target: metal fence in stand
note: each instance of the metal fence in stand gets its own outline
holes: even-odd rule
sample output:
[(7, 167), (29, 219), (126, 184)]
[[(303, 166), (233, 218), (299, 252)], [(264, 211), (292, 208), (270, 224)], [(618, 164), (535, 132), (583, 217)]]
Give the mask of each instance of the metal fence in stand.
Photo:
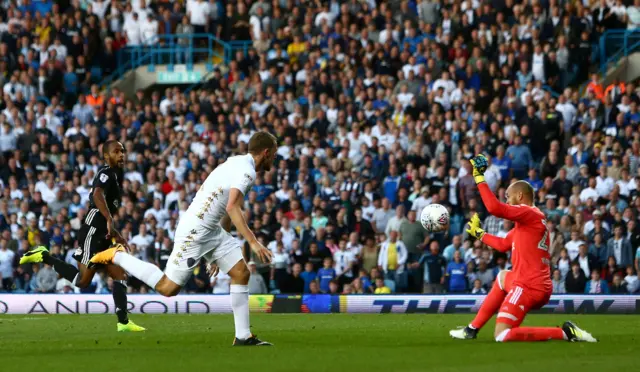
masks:
[(142, 66), (149, 66), (150, 70), (154, 70), (156, 65), (166, 65), (169, 71), (173, 71), (173, 67), (178, 64), (186, 64), (187, 71), (191, 71), (195, 63), (204, 63), (207, 67), (207, 71), (212, 71), (216, 63), (228, 64), (234, 57), (237, 51), (247, 52), (252, 45), (252, 41), (235, 41), (225, 42), (209, 34), (176, 34), (174, 35), (159, 35), (156, 41), (151, 45), (126, 46), (117, 52), (118, 68), (109, 76), (102, 79), (101, 86), (106, 87), (123, 76), (127, 72)]
[(640, 29), (636, 28), (637, 29), (615, 30), (609, 30), (603, 33), (599, 41), (599, 72), (602, 74), (606, 74), (607, 70), (613, 65), (618, 62), (621, 58), (626, 57), (635, 52), (640, 51)]

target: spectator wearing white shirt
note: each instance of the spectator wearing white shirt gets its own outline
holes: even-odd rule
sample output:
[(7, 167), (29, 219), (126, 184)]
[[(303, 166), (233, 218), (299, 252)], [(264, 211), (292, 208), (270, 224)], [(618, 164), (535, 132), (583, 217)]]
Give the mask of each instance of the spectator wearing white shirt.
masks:
[(22, 86), (23, 85), (18, 82), (18, 74), (14, 73), (10, 78), (9, 82), (5, 83), (3, 87), (3, 91), (5, 95), (9, 95), (12, 101), (15, 101), (17, 92), (22, 91)]
[(586, 243), (580, 239), (580, 234), (579, 232), (575, 230), (571, 232), (571, 240), (565, 244), (565, 250), (566, 248), (568, 255), (569, 253), (569, 258), (571, 261), (575, 260), (579, 253), (580, 246)]
[(403, 108), (406, 108), (411, 102), (414, 96), (414, 94), (408, 91), (408, 86), (409, 85), (405, 84), (401, 86), (400, 91), (397, 95), (398, 102), (402, 103)]
[(4, 153), (16, 149), (17, 143), (17, 137), (9, 122), (5, 121), (0, 129), (0, 153)]
[(383, 270), (386, 279), (396, 280), (396, 274), (400, 274), (404, 272), (406, 262), (408, 258), (408, 252), (406, 247), (403, 242), (398, 240), (398, 231), (392, 230), (389, 235), (389, 239), (382, 243), (378, 256), (378, 266)]
[(230, 293), (230, 285), (231, 277), (226, 273), (221, 271), (216, 275), (211, 277), (210, 282), (212, 289), (212, 294), (226, 294)]
[(127, 42), (127, 46), (138, 46), (142, 44), (143, 37), (141, 28), (141, 24), (138, 13), (134, 12), (132, 18), (126, 20), (123, 28), (126, 36)]
[(588, 187), (582, 190), (580, 193), (579, 197), (581, 202), (586, 203), (587, 199), (592, 199), (595, 203), (599, 198), (599, 193), (596, 189), (596, 185), (597, 183), (595, 178), (591, 177), (588, 182)]
[(59, 36), (57, 36), (54, 40), (54, 45), (53, 43), (50, 47), (49, 45), (48, 51), (55, 50), (56, 52), (56, 60), (59, 62), (64, 62), (68, 54), (67, 49), (67, 48), (64, 44), (63, 45)]
[(144, 255), (146, 258), (146, 253), (149, 247), (153, 245), (155, 238), (151, 235), (147, 233), (147, 227), (145, 223), (141, 223), (139, 229), (139, 233), (132, 238), (129, 243), (135, 244), (138, 248)]
[(101, 19), (105, 18), (105, 15), (108, 7), (110, 3), (104, 0), (90, 0), (89, 2), (91, 6), (92, 13), (96, 15), (99, 19)]
[(162, 208), (162, 200), (156, 197), (153, 202), (153, 207), (144, 212), (144, 217), (145, 219), (152, 215), (156, 220), (159, 226), (163, 225), (169, 217), (168, 211)]
[(154, 19), (153, 13), (148, 13), (146, 19), (140, 22), (140, 31), (143, 45), (155, 45), (158, 41), (158, 21)]
[(606, 165), (602, 165), (599, 170), (599, 175), (596, 179), (596, 190), (599, 196), (603, 198), (608, 198), (608, 196), (613, 190), (615, 183), (613, 179), (607, 175), (607, 169)]
[(297, 237), (295, 230), (291, 227), (288, 218), (284, 217), (281, 221), (281, 227), (279, 231), (282, 233), (282, 240), (286, 250), (289, 251), (292, 249), (293, 242)]
[(194, 32), (197, 34), (202, 34), (206, 32), (209, 21), (210, 9), (211, 9), (209, 3), (202, 0), (189, 0), (187, 3), (187, 14), (189, 17), (190, 22), (194, 27)]
[[(340, 240), (339, 245), (339, 250), (334, 253), (333, 257), (335, 264), (336, 276), (342, 276), (345, 278), (353, 278), (353, 267), (356, 262), (356, 255), (351, 251), (347, 249), (347, 244), (345, 240)], [(349, 280), (345, 280), (345, 282), (349, 282)]]
[(628, 7), (627, 10), (627, 21), (628, 21), (627, 25), (628, 29), (633, 29), (640, 28), (640, 0), (634, 0), (633, 6)]
[(422, 211), (427, 205), (431, 204), (431, 198), (429, 195), (429, 187), (427, 186), (423, 186), (420, 191), (420, 196), (415, 199), (414, 200), (411, 209), (415, 211), (417, 216), (420, 216)]
[(456, 85), (454, 81), (450, 79), (449, 72), (447, 71), (443, 71), (442, 74), (441, 78), (437, 79), (433, 84), (432, 90), (435, 91), (441, 87), (444, 88), (446, 94), (449, 95), (456, 89)]
[(11, 291), (13, 284), (13, 265), (15, 257), (15, 253), (8, 249), (6, 240), (0, 240), (0, 275), (2, 287), (5, 291)]
[(324, 23), (332, 28), (334, 20), (334, 16), (329, 10), (328, 4), (326, 3), (325, 2), (322, 8), (322, 11), (317, 14), (315, 19), (313, 24), (317, 27), (321, 27)]

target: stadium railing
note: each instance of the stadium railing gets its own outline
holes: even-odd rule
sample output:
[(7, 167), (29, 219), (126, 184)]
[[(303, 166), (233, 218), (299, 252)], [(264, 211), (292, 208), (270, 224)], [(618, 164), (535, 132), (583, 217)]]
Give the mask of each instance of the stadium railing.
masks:
[(626, 57), (635, 52), (640, 50), (640, 28), (625, 30), (607, 30), (600, 38), (598, 47), (599, 49), (599, 72), (602, 74), (606, 74), (610, 66), (618, 62), (621, 58)]
[(183, 64), (187, 66), (187, 70), (191, 70), (194, 63), (205, 63), (208, 71), (212, 71), (215, 64), (228, 64), (233, 58), (237, 51), (241, 51), (246, 54), (253, 42), (249, 41), (235, 41), (225, 42), (209, 34), (176, 34), (174, 35), (159, 35), (153, 45), (128, 46), (117, 51), (118, 68), (109, 76), (102, 79), (101, 86), (106, 87), (120, 78), (127, 72), (142, 66), (148, 66), (152, 72), (156, 65), (166, 65), (168, 70), (172, 71), (175, 64)]

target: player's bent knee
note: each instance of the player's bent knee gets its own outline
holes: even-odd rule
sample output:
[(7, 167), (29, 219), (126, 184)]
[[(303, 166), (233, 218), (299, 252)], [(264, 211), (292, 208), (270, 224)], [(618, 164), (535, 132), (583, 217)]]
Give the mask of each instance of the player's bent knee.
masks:
[(171, 297), (175, 296), (179, 294), (181, 290), (181, 286), (175, 283), (165, 276), (164, 276), (156, 286), (155, 291), (160, 294), (166, 297)]
[(250, 272), (244, 260), (241, 260), (236, 263), (228, 273), (232, 280), (233, 284), (248, 284), (250, 276)]
[(494, 332), (494, 337), (496, 341), (497, 342), (503, 342), (508, 332), (511, 328), (512, 327), (507, 324), (503, 323), (496, 323), (496, 324)]
[(494, 335), (496, 343), (497, 342), (504, 342), (505, 339), (510, 331), (510, 329), (509, 328), (504, 330), (499, 333), (495, 332), (497, 333)]

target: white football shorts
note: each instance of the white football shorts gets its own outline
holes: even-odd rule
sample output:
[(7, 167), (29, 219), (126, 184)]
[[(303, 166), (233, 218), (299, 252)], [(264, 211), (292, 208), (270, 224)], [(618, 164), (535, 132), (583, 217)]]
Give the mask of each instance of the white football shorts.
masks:
[(187, 283), (199, 262), (203, 258), (209, 263), (215, 263), (219, 268), (221, 272), (227, 273), (240, 261), (244, 259), (240, 242), (219, 226), (213, 229), (201, 226), (196, 223), (190, 223), (186, 220), (180, 222), (175, 234), (174, 246), (165, 270), (165, 275), (176, 284), (183, 286)]

